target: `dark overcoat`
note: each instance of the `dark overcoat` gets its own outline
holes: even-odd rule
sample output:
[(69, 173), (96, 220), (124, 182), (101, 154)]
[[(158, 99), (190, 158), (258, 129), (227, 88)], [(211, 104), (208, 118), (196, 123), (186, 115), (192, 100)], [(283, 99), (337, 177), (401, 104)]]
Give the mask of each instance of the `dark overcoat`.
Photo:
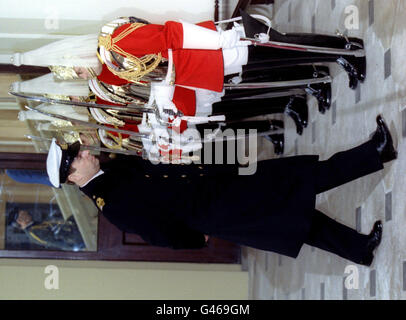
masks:
[(258, 162), (255, 175), (238, 175), (237, 165), (173, 165), (163, 164), (155, 165), (147, 161), (131, 157), (117, 159), (102, 168), (105, 172), (88, 183), (81, 190), (97, 204), (105, 217), (122, 231), (140, 235), (145, 241), (153, 245), (182, 249), (201, 248), (205, 246), (204, 234), (231, 241), (236, 243), (293, 257), (297, 256), (309, 232), (315, 204), (314, 170), (319, 156), (297, 156)]

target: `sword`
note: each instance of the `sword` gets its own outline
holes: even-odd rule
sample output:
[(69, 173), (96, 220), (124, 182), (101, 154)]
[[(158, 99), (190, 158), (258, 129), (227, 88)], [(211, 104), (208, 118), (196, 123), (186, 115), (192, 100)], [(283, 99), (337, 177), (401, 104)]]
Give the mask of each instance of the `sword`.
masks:
[[(286, 91), (280, 92), (273, 92), (258, 94), (256, 94), (252, 96), (244, 97), (240, 97), (234, 99), (236, 100), (240, 100), (259, 99), (265, 98), (280, 97), (284, 97), (294, 95), (300, 95), (306, 93), (305, 88), (300, 88), (302, 89), (291, 89)], [(230, 121), (227, 122), (230, 123)]]
[(242, 37), (241, 40), (246, 41), (250, 41), (252, 45), (257, 46), (273, 47), (274, 48), (290, 50), (299, 51), (319, 53), (333, 54), (342, 55), (352, 55), (356, 57), (365, 57), (365, 50), (363, 49), (352, 50), (332, 48), (326, 47), (321, 47), (288, 43), (274, 41), (262, 42), (256, 39)]
[[(145, 149), (141, 152), (139, 151), (119, 149), (111, 149), (102, 147), (92, 146), (81, 144), (80, 150), (81, 149), (104, 152), (110, 153), (114, 153), (128, 155), (132, 155), (139, 156), (146, 160), (150, 160), (145, 150)], [(186, 155), (182, 155), (180, 160), (177, 160), (183, 163), (187, 163), (190, 161), (197, 161), (201, 158), (200, 157), (195, 155), (191, 156)], [(47, 141), (51, 142), (53, 140), (49, 138), (45, 138), (31, 135), (26, 135), (24, 136), (32, 140), (43, 141)], [(159, 156), (159, 158), (157, 159), (152, 159), (154, 160), (165, 161), (163, 156)], [(42, 150), (40, 151), (46, 151), (44, 150), (40, 149)]]
[(133, 112), (135, 111), (149, 113), (154, 113), (156, 108), (150, 107), (146, 107), (145, 105), (129, 104), (130, 105), (116, 106), (112, 105), (91, 103), (83, 102), (76, 102), (65, 100), (56, 99), (48, 98), (40, 96), (31, 96), (18, 93), (14, 92), (8, 92), (12, 95), (21, 98), (25, 99), (44, 103), (57, 104), (77, 106), (82, 107), (104, 109), (109, 109), (113, 110)]
[[(155, 115), (160, 124), (167, 126), (173, 126), (173, 123), (163, 120), (159, 112), (159, 109), (155, 107), (151, 107), (144, 105), (131, 104), (127, 105), (119, 106), (81, 102), (74, 102), (66, 100), (53, 99), (40, 96), (31, 96), (9, 91), (9, 94), (21, 98), (34, 101), (45, 103), (55, 104), (70, 105), (74, 106), (90, 108), (107, 109), (130, 112), (130, 113), (136, 111), (142, 113), (150, 113)], [(219, 116), (213, 117), (204, 117), (184, 116), (182, 112), (179, 109), (176, 113), (171, 110), (165, 109), (165, 114), (172, 115), (178, 117), (182, 120), (193, 123), (204, 123), (212, 121), (223, 121), (226, 119), (224, 117), (219, 119)]]
[(147, 138), (150, 136), (147, 134), (140, 133), (122, 129), (114, 128), (113, 128), (95, 123), (92, 123), (67, 117), (65, 116), (50, 113), (27, 106), (24, 107), (27, 108), (27, 109), (47, 116), (79, 124), (88, 127), (99, 129), (125, 134), (136, 137)]
[[(243, 139), (248, 138), (252, 135), (250, 133), (241, 135), (229, 136), (216, 137), (218, 131), (213, 134), (209, 134), (209, 138), (206, 138), (201, 141), (201, 143), (209, 143), (218, 142), (231, 141)], [(266, 135), (276, 134), (280, 134), (284, 133), (284, 129), (275, 129), (277, 130), (272, 130), (264, 131), (257, 133), (256, 132), (257, 137), (268, 136)]]
[[(87, 145), (81, 144), (81, 149), (85, 149), (95, 151), (105, 152), (122, 154), (129, 155), (143, 156), (142, 152), (130, 150), (112, 149), (101, 147)], [(47, 138), (46, 138), (30, 135), (25, 135), (28, 139), (40, 141), (47, 141), (51, 142), (52, 140), (53, 139)]]
[[(123, 129), (120, 129), (99, 124), (95, 123), (92, 123), (84, 121), (71, 118), (61, 115), (49, 113), (44, 111), (27, 106), (25, 106), (26, 109), (51, 117), (67, 121), (88, 127), (97, 129), (101, 129), (107, 131), (115, 132), (124, 134), (128, 134), (129, 136), (143, 138), (153, 141), (155, 141), (156, 140), (152, 139), (150, 134), (135, 132)], [(173, 144), (173, 140), (174, 139), (170, 138), (169, 139), (165, 139), (166, 143)]]
[(323, 76), (325, 77), (317, 78), (299, 80), (283, 81), (265, 82), (245, 83), (234, 84), (230, 83), (224, 84), (224, 88), (228, 90), (251, 89), (256, 89), (275, 88), (282, 87), (299, 86), (320, 83), (331, 83), (333, 79), (329, 76)]

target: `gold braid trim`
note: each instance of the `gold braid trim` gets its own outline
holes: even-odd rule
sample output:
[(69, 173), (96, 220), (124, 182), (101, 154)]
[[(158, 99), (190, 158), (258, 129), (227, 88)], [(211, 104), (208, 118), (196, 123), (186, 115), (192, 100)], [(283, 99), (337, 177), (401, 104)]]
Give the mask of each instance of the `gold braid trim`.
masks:
[(62, 66), (49, 66), (49, 68), (54, 75), (56, 79), (61, 80), (71, 80), (80, 79), (80, 78), (77, 74), (74, 69), (74, 67)]
[(32, 232), (29, 232), (30, 235), (36, 240), (41, 243), (45, 245), (46, 243), (47, 245), (47, 242), (41, 239), (36, 235)]
[(155, 54), (149, 54), (139, 58), (131, 54), (126, 52), (115, 43), (123, 39), (138, 28), (143, 26), (145, 24), (139, 23), (132, 23), (119, 34), (113, 38), (110, 34), (99, 36), (99, 40), (98, 43), (99, 47), (103, 46), (107, 50), (116, 52), (127, 58), (128, 68), (123, 70), (117, 70), (111, 67), (107, 64), (108, 69), (117, 76), (121, 78), (138, 84), (142, 77), (152, 71), (158, 66), (162, 59), (161, 53)]
[[(122, 149), (122, 144), (123, 140), (122, 135), (119, 131), (118, 136), (119, 137), (114, 136), (114, 135), (107, 131), (106, 130), (106, 135), (112, 139), (116, 144), (117, 145), (108, 145), (107, 147), (111, 149)], [(115, 124), (114, 127), (114, 128), (118, 128)]]

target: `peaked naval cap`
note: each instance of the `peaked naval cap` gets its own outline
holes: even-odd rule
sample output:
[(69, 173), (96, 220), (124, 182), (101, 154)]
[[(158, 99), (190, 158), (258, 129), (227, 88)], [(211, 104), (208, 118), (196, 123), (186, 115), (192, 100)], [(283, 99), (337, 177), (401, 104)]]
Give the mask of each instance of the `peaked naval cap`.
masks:
[(67, 179), (69, 170), (71, 165), (78, 153), (80, 149), (80, 142), (78, 141), (70, 145), (63, 146), (61, 147), (57, 142), (53, 137), (47, 159), (47, 171), (50, 181), (54, 187), (58, 188), (61, 183), (65, 183)]

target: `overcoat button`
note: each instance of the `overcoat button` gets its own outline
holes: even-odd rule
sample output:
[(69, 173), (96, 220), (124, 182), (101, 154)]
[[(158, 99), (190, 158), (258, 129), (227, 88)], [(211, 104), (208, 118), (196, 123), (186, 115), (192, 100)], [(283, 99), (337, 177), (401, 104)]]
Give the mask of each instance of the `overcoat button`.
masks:
[(204, 174), (200, 174), (200, 176), (204, 176)]
[(201, 171), (203, 168), (202, 166), (198, 166), (198, 167)]
[(168, 175), (163, 175), (164, 178), (168, 178)]
[(150, 176), (146, 174), (145, 177), (147, 178), (151, 177)]
[(183, 175), (180, 177), (185, 178), (187, 177), (187, 175)]

